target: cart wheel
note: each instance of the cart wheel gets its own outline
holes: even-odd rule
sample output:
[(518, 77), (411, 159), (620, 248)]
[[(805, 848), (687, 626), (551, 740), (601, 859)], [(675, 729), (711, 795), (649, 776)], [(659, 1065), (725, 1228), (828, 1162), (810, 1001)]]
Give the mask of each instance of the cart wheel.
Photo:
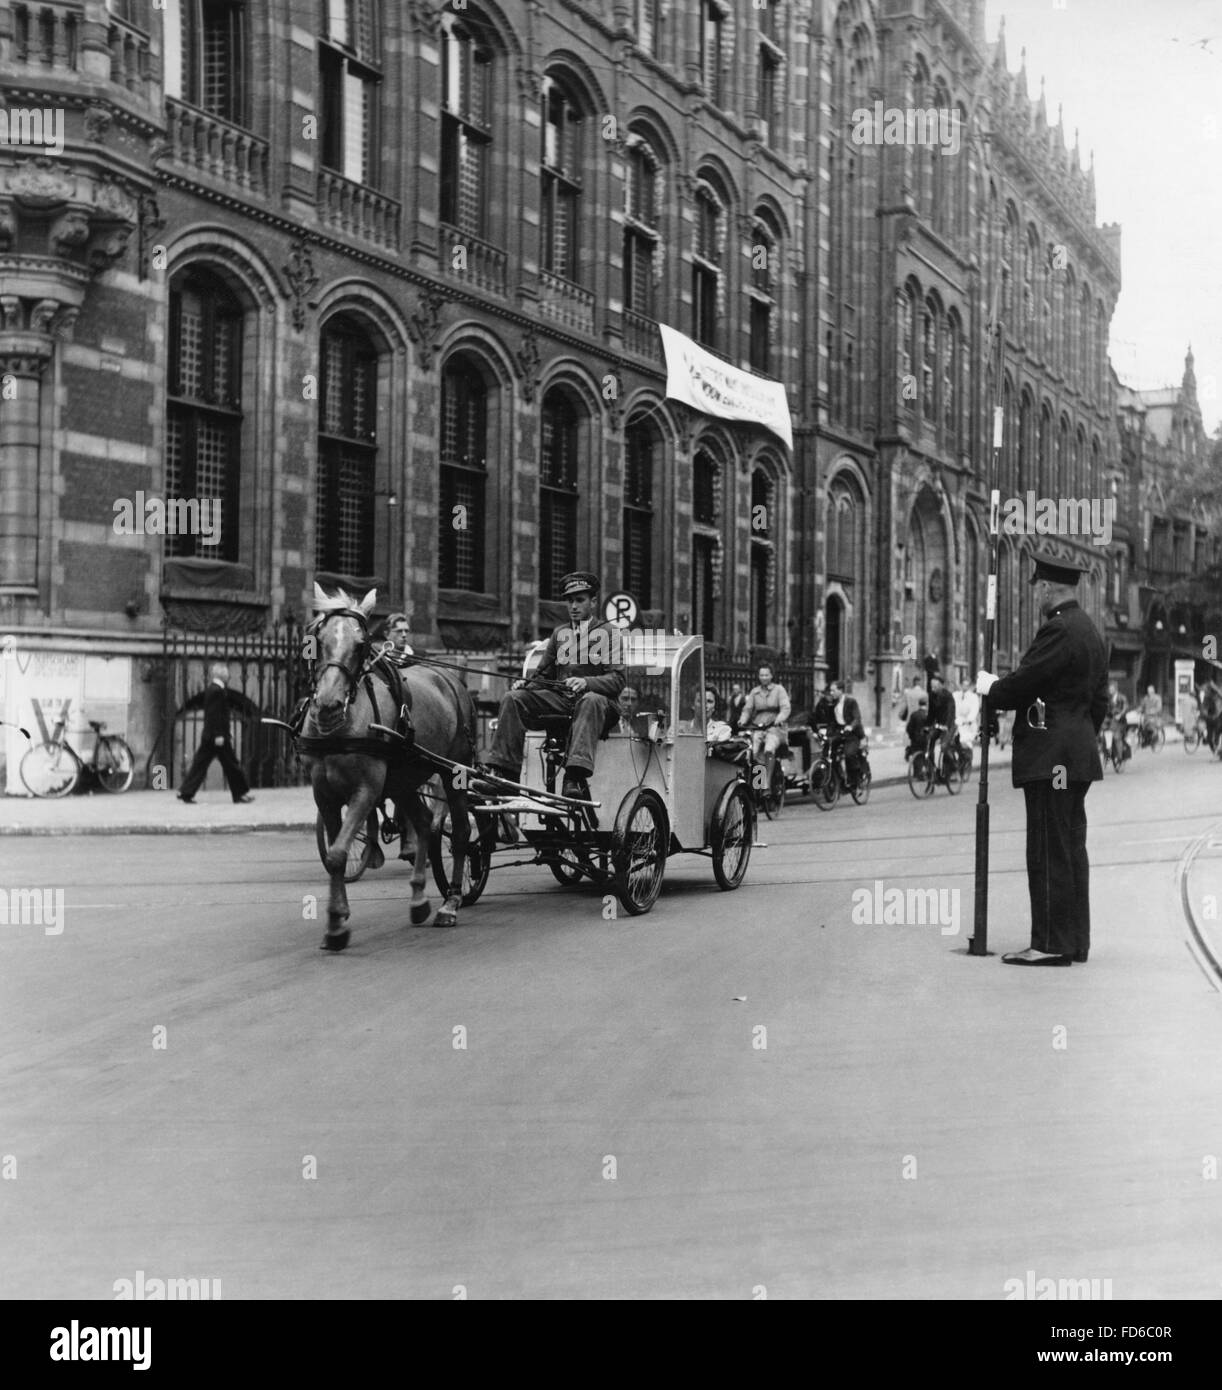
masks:
[[(469, 907), (478, 901), (486, 886), (491, 866), (491, 858), (488, 848), (483, 842), (475, 817), (469, 814), (470, 838), (461, 873), (461, 907)], [(452, 822), (450, 809), (447, 805), (429, 838), (429, 857), (435, 883), (443, 899), (450, 894), (449, 868), (452, 863)]]
[(710, 840), (714, 877), (721, 890), (733, 890), (741, 884), (747, 869), (754, 837), (755, 816), (752, 804), (742, 781), (733, 781), (723, 790), (713, 811), (710, 828)]
[(1203, 740), (1199, 726), (1195, 725), (1191, 729), (1185, 728), (1183, 738), (1183, 745), (1186, 753), (1194, 753)]
[(574, 849), (566, 848), (554, 852), (554, 857), (548, 857), (546, 861), (550, 871), (557, 882), (566, 887), (572, 887), (588, 877), (582, 868), (589, 862), (583, 852)]
[[(344, 876), (344, 883), (356, 882), (362, 875), (372, 859), (378, 836), (378, 816), (376, 808), (370, 812), (365, 825), (358, 831), (349, 847)], [(325, 867), (330, 844), (321, 810), (316, 815), (316, 841), (320, 857)], [(341, 820), (346, 811), (346, 805), (341, 813)]]
[(636, 788), (624, 800), (617, 814), (611, 841), (611, 856), (614, 892), (629, 915), (640, 915), (650, 910), (660, 891), (669, 841), (666, 811), (660, 797), (653, 790)]
[(812, 766), (810, 779), (811, 785), (811, 792), (820, 811), (831, 811), (838, 801), (840, 787), (836, 768), (830, 759), (820, 756)]
[(856, 780), (849, 790), (855, 803), (862, 806), (868, 801), (872, 776), (868, 763), (862, 754), (862, 767)]

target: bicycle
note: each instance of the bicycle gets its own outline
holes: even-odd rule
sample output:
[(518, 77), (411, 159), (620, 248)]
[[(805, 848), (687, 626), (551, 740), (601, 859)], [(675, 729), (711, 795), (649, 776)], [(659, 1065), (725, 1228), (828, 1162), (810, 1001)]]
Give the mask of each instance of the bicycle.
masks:
[(775, 820), (783, 811), (787, 780), (783, 759), (789, 752), (787, 741), (781, 743), (773, 756), (771, 769), (767, 770), (766, 756), (755, 754), (755, 739), (750, 735), (755, 731), (745, 730), (749, 745), (748, 766), (748, 779), (756, 809), (762, 810), (768, 820)]
[(828, 811), (834, 808), (842, 790), (847, 791), (857, 805), (863, 805), (868, 801), (872, 779), (868, 758), (868, 741), (862, 736), (858, 749), (859, 766), (856, 776), (848, 771), (844, 736), (832, 735), (824, 728), (816, 731), (821, 745), (811, 765), (809, 776), (810, 792), (820, 810)]
[[(949, 795), (957, 795), (961, 788), (963, 780), (959, 757), (947, 744), (945, 726), (934, 725), (927, 731), (925, 748), (914, 753), (908, 763), (908, 785), (913, 796), (918, 799), (932, 796), (939, 782), (946, 786)], [(938, 755), (934, 755), (935, 742), (938, 746)]]
[(1116, 773), (1123, 773), (1126, 769), (1126, 765), (1132, 754), (1132, 749), (1125, 737), (1121, 736), (1114, 730), (1110, 731), (1112, 735), (1109, 749), (1105, 730), (1101, 730), (1096, 738), (1104, 771), (1110, 761)]
[(1150, 749), (1155, 752), (1163, 751), (1166, 739), (1164, 726), (1160, 723), (1142, 723), (1139, 728), (1138, 749)]
[(19, 768), (21, 780), (32, 795), (42, 798), (58, 798), (70, 794), (88, 773), (105, 792), (120, 794), (129, 788), (134, 777), (135, 758), (129, 745), (120, 736), (103, 734), (105, 723), (91, 720), (87, 722), (96, 736), (92, 756), (87, 763), (66, 739), (67, 715), (70, 701), (66, 701), (54, 725), (51, 738), (32, 747), (24, 754)]

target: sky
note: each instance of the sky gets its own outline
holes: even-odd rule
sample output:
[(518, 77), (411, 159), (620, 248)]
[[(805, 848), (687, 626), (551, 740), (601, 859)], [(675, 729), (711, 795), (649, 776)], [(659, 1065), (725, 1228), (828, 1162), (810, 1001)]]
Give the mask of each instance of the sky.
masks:
[(1222, 0), (986, 0), (986, 37), (995, 43), (1001, 14), (1005, 16), (1008, 65), (1017, 72), (1025, 45), (1028, 90), (1035, 101), (1043, 76), (1049, 120), (1056, 123), (1058, 102), (1063, 105), (1067, 147), (1071, 148), (1077, 126), (1084, 166), (1095, 151), (1096, 223), (1120, 222), (1122, 287), (1111, 326), (1110, 358), (1122, 382), (1140, 389), (1180, 384), (1188, 344), (1192, 346), (1204, 427), (1211, 436), (1222, 421)]

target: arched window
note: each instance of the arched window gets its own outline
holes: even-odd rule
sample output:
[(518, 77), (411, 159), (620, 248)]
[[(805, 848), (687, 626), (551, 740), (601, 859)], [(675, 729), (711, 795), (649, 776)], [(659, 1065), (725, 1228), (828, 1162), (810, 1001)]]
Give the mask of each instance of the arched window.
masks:
[(374, 571), (374, 508), (376, 477), (377, 353), (362, 329), (352, 321), (341, 317), (330, 320), (321, 332), (316, 529), (316, 555), (319, 568), (354, 575), (368, 575)]
[(1057, 496), (1066, 497), (1071, 496), (1075, 481), (1072, 476), (1069, 440), (1069, 423), (1066, 417), (1062, 416), (1059, 423), (1057, 442)]
[(221, 527), (219, 543), (205, 544), (203, 534), (166, 535), (163, 553), (168, 557), (202, 557), (238, 561), (242, 416), (241, 404), (243, 315), (237, 301), (220, 279), (204, 270), (183, 270), (170, 284), (170, 349), (166, 423), (166, 497), (220, 501)]
[(942, 376), (943, 434), (944, 446), (948, 451), (957, 448), (959, 433), (959, 399), (958, 395), (960, 340), (961, 325), (958, 315), (953, 309), (946, 318), (942, 347)]
[(1073, 270), (1070, 266), (1066, 271), (1063, 293), (1063, 353), (1062, 367), (1068, 384), (1072, 386), (1076, 380), (1076, 365), (1078, 353), (1078, 294), (1076, 277)]
[(697, 186), (694, 253), (692, 275), (693, 321), (693, 337), (697, 342), (714, 349), (719, 347), (719, 307), (724, 298), (723, 264), (726, 229), (726, 203), (706, 181)]
[(567, 393), (555, 388), (545, 396), (541, 414), (539, 572), (540, 593), (559, 594), (562, 577), (576, 568), (578, 539), (578, 414)]
[(936, 388), (938, 308), (935, 300), (931, 299), (924, 304), (921, 322), (921, 407), (924, 418), (932, 424), (937, 420), (936, 399)]
[(780, 246), (780, 233), (774, 217), (765, 209), (758, 209), (754, 220), (751, 249), (750, 324), (750, 364), (755, 370), (766, 373), (774, 372), (774, 338), (779, 290)]
[(773, 625), (770, 621), (772, 568), (775, 562), (775, 521), (777, 505), (775, 485), (763, 467), (753, 469), (751, 481), (750, 546), (750, 615), (751, 641), (757, 645), (769, 645)]
[(645, 417), (629, 423), (625, 431), (625, 459), (623, 509), (623, 587), (635, 596), (642, 607), (653, 607), (654, 483), (661, 454), (662, 441), (656, 426)]
[(1093, 299), (1089, 284), (1084, 284), (1081, 291), (1079, 320), (1080, 350), (1077, 366), (1077, 385), (1086, 394), (1090, 377), (1090, 365), (1092, 361)]
[(1033, 402), (1029, 393), (1025, 390), (1021, 397), (1018, 427), (1017, 452), (1017, 472), (1015, 480), (1015, 491), (1020, 495), (1033, 485), (1035, 480), (1034, 466), (1035, 456), (1035, 423)]
[(716, 641), (720, 615), (722, 546), (720, 533), (722, 465), (709, 448), (701, 446), (693, 457), (692, 612), (692, 632), (703, 634), (708, 641)]
[(1054, 495), (1056, 485), (1053, 469), (1053, 423), (1050, 409), (1046, 403), (1041, 408), (1039, 418), (1038, 449), (1038, 481), (1036, 485), (1041, 498)]
[(1037, 332), (1039, 322), (1037, 304), (1041, 291), (1039, 267), (1040, 255), (1040, 241), (1034, 225), (1029, 224), (1026, 236), (1023, 269), (1023, 307), (1022, 318), (1024, 342), (1031, 348), (1036, 348), (1039, 343)]
[(1103, 302), (1100, 298), (1096, 306), (1095, 358), (1094, 362), (1095, 400), (1102, 402), (1105, 392), (1107, 352), (1107, 313)]
[(899, 408), (906, 411), (912, 408), (913, 394), (910, 388), (915, 384), (913, 367), (915, 303), (912, 287), (906, 287), (897, 295), (897, 342), (899, 389)]
[(441, 425), (439, 455), (439, 587), (484, 592), (486, 587), (485, 564), (487, 518), (486, 493), (488, 478), (487, 459), (488, 395), (482, 373), (472, 364), (459, 357), (445, 364), (441, 382)]
[(1017, 212), (1013, 204), (1008, 204), (1002, 242), (1002, 294), (1003, 312), (1011, 333), (1016, 337), (1020, 336), (1021, 321), (1016, 290), (1019, 278), (1018, 251), (1019, 221)]
[(658, 57), (660, 34), (664, 18), (665, 0), (636, 0), (636, 31), (638, 44), (642, 51), (654, 57)]
[(469, 236), (486, 237), (487, 231), (493, 132), (492, 98), (495, 54), (481, 37), (489, 27), (472, 8), (464, 8), (462, 14), (442, 13), (442, 139), (440, 181), (441, 220)]
[(380, 160), (379, 97), (382, 79), (380, 49), (381, 26), (375, 0), (327, 0), (323, 6), (322, 31), (319, 42), (320, 110), (319, 132), (321, 165), (351, 180), (371, 185), (378, 183)]
[(662, 235), (660, 227), (661, 185), (661, 162), (647, 139), (638, 131), (630, 130), (627, 144), (623, 270), (623, 301), (626, 312), (652, 319), (656, 317), (656, 311)]
[(564, 85), (551, 76), (545, 76), (543, 84), (543, 131), (541, 161), (541, 265), (543, 270), (575, 282), (580, 281), (579, 242), (584, 120), (581, 109)]

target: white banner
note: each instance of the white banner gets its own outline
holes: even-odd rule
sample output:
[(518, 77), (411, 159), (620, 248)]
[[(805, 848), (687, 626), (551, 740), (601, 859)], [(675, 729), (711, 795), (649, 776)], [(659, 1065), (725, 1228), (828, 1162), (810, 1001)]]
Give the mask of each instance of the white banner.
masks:
[(659, 325), (667, 366), (667, 397), (679, 400), (696, 410), (716, 417), (761, 425), (776, 434), (792, 449), (792, 425), (786, 392), (782, 383), (765, 380), (729, 365), (671, 327)]

